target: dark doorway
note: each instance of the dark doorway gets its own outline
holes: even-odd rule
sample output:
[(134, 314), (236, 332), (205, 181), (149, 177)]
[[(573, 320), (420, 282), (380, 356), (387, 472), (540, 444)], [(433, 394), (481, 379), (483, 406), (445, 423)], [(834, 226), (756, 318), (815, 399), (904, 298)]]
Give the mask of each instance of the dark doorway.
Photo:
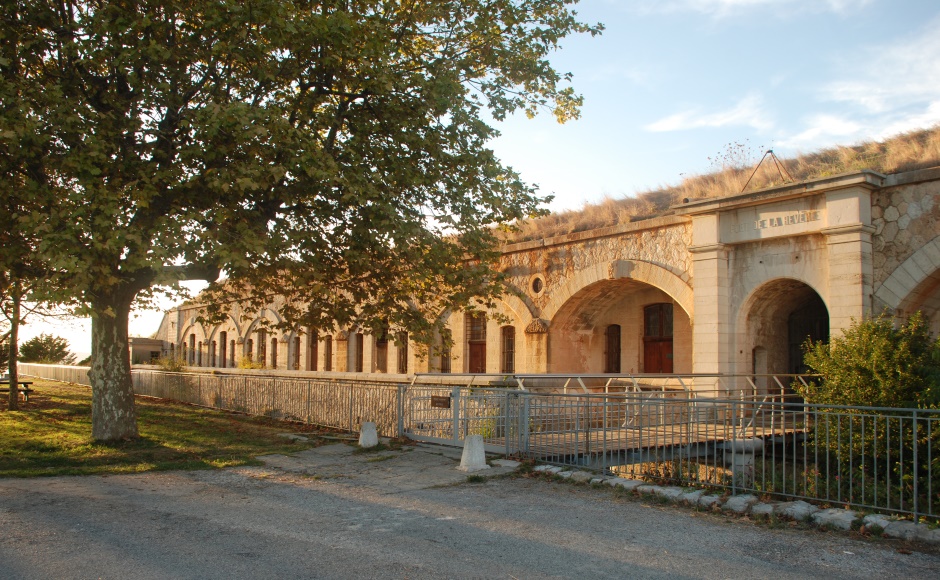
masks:
[(829, 339), (829, 320), (828, 311), (823, 300), (814, 292), (806, 301), (795, 309), (788, 317), (788, 373), (793, 374), (802, 374), (810, 371), (803, 362), (803, 344), (809, 339), (814, 342), (820, 341), (828, 343)]

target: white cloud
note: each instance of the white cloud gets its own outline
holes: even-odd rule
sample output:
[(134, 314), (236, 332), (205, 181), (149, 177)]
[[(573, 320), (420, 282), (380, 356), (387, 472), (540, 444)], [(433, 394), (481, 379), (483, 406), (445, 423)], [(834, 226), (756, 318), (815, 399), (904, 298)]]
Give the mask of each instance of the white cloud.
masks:
[(752, 94), (745, 97), (732, 107), (726, 110), (712, 113), (702, 114), (699, 109), (688, 110), (668, 116), (645, 126), (646, 130), (653, 132), (679, 131), (700, 128), (713, 128), (729, 126), (749, 126), (759, 131), (765, 131), (772, 128), (773, 124), (762, 109), (762, 99), (757, 95)]
[(789, 12), (830, 12), (840, 14), (848, 13), (870, 4), (875, 0), (665, 0), (657, 2), (642, 1), (634, 4), (634, 9), (642, 13), (666, 13), (695, 12), (705, 14), (717, 18), (739, 15), (751, 10), (761, 8), (773, 8), (785, 10)]
[(829, 143), (833, 141), (832, 137), (838, 137), (840, 141), (844, 141), (846, 137), (856, 136), (862, 132), (863, 128), (859, 123), (844, 118), (831, 115), (820, 114), (809, 118), (806, 123), (809, 128), (789, 138), (777, 142), (778, 147), (798, 149), (809, 144), (816, 147), (821, 143)]
[(823, 88), (823, 97), (831, 100), (859, 105), (871, 113), (884, 113), (901, 107), (931, 102), (940, 97), (940, 35), (936, 32), (940, 24), (940, 18), (934, 18), (917, 36), (909, 37), (894, 45), (875, 47), (868, 50), (865, 58), (856, 59), (863, 65), (848, 71), (852, 77), (830, 83)]

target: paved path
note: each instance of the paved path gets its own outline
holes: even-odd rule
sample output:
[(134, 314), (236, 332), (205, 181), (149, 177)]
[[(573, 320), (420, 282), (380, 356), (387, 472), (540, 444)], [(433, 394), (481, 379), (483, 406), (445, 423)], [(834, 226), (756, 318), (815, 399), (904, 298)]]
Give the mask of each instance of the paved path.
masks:
[(922, 552), (900, 553), (897, 541), (856, 541), (843, 534), (768, 528), (738, 520), (616, 495), (612, 491), (532, 479), (492, 479), (484, 484), (465, 484), (466, 474), (456, 471), (457, 457), (435, 448), (409, 448), (405, 451), (353, 454), (351, 447), (339, 443), (289, 456), (269, 456), (267, 466), (216, 471), (153, 473), (122, 476), (0, 480), (0, 578), (513, 578), (921, 578), (940, 578), (940, 555)]

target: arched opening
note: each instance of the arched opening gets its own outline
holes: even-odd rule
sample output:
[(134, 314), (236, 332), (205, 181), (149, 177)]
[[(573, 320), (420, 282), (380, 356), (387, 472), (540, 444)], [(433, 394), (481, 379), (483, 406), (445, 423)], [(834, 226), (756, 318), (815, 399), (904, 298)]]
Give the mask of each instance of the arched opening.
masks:
[[(324, 370), (329, 372), (333, 370), (333, 335), (327, 335), (324, 339)], [(316, 370), (315, 368), (312, 370)]]
[(501, 372), (509, 374), (515, 373), (515, 327), (511, 326), (505, 326), (501, 328)]
[(387, 327), (383, 326), (374, 339), (374, 372), (383, 373), (388, 373), (388, 349), (389, 339)]
[[(757, 375), (770, 374), (801, 374), (807, 371), (803, 361), (803, 345), (807, 340), (829, 342), (829, 314), (825, 303), (815, 290), (803, 282), (791, 279), (778, 279), (765, 284), (756, 290), (746, 303), (744, 311), (745, 321), (745, 342), (738, 350), (739, 357), (743, 355), (750, 360), (743, 361), (748, 367), (747, 372)], [(768, 381), (761, 379), (757, 384), (766, 385)]]
[(219, 335), (220, 355), (219, 366), (223, 368), (228, 367), (227, 360), (228, 362), (227, 352), (228, 340), (226, 331), (222, 331)]
[(307, 336), (307, 359), (306, 370), (311, 371), (318, 371), (318, 344), (319, 340), (318, 333), (313, 329), (308, 329)]
[(918, 311), (922, 313), (927, 320), (933, 338), (940, 336), (940, 269), (938, 269), (915, 286), (908, 295), (901, 301), (895, 315), (900, 321), (904, 321)]
[[(569, 298), (559, 309), (549, 326), (548, 357), (548, 371), (552, 373), (651, 373), (672, 372), (687, 373), (692, 371), (692, 329), (689, 315), (665, 290), (629, 277), (600, 281), (585, 287)], [(650, 355), (650, 349), (658, 349)]]
[(480, 313), (466, 313), (466, 322), (468, 373), (486, 373), (486, 316)]
[(408, 332), (400, 331), (397, 336), (397, 372), (400, 374), (408, 374)]

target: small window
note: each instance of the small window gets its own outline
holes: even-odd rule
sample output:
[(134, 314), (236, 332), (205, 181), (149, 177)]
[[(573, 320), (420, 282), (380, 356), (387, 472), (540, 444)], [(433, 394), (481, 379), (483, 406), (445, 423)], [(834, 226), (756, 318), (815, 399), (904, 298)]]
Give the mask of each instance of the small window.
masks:
[(314, 329), (308, 329), (307, 338), (307, 363), (306, 368), (310, 371), (318, 371), (318, 343), (319, 339), (318, 334)]
[(451, 361), (452, 357), (451, 352), (451, 335), (449, 330), (444, 330), (442, 333), (442, 341), (440, 359), (440, 373), (452, 373)]
[(277, 338), (271, 338), (271, 368), (276, 369), (278, 361), (277, 362), (278, 352), (278, 342)]
[(408, 332), (399, 332), (397, 338), (397, 372), (400, 374), (407, 374), (408, 370)]
[(512, 326), (504, 326), (501, 330), (501, 372), (506, 373), (515, 373), (515, 328)]
[(228, 347), (227, 332), (220, 332), (219, 343), (221, 347), (220, 354), (219, 366), (223, 368), (227, 367), (227, 345)]
[(333, 338), (330, 334), (324, 338), (324, 370), (328, 372), (333, 371)]
[(466, 316), (468, 342), (486, 342), (486, 318), (483, 314), (477, 313), (468, 313)]
[(355, 350), (354, 354), (355, 372), (363, 372), (364, 364), (364, 335), (361, 333), (356, 333), (355, 338)]
[(292, 370), (300, 370), (301, 343), (301, 339), (299, 336), (295, 336), (293, 340), (293, 357), (291, 367)]
[(605, 373), (621, 373), (621, 326), (615, 324), (607, 326), (606, 333)]

